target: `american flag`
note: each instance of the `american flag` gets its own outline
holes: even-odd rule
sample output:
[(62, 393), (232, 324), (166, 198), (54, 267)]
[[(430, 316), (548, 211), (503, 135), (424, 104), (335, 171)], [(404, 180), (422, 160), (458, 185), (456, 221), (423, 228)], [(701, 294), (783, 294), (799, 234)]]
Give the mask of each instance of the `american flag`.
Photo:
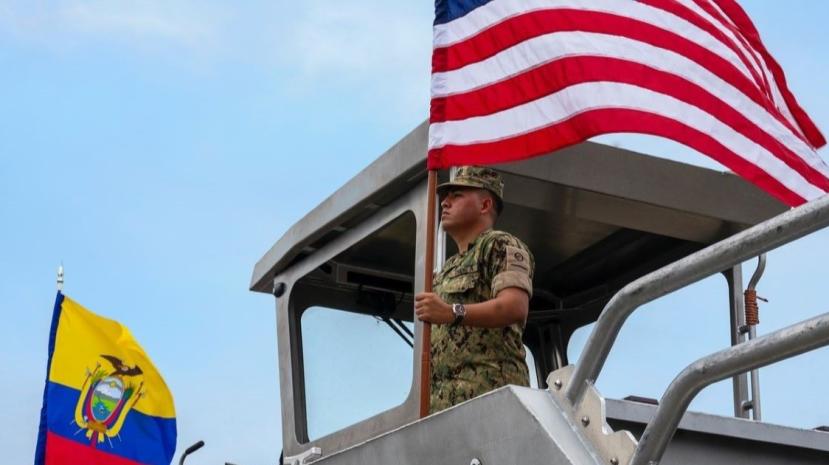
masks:
[(734, 0), (436, 0), (428, 167), (434, 169), (467, 164), (491, 164), (533, 157), (607, 133), (629, 132), (656, 135), (679, 142), (711, 157), (790, 206), (798, 205), (829, 192), (829, 168), (816, 152), (826, 141), (788, 89), (783, 71), (764, 46), (750, 18)]

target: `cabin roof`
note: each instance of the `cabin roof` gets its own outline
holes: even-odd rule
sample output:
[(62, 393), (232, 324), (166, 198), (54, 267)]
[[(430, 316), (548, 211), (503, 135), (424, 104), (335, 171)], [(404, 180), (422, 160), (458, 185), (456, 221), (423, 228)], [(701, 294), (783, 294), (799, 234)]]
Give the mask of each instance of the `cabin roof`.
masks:
[[(716, 241), (780, 213), (786, 209), (784, 205), (741, 178), (730, 173), (703, 168), (597, 143), (586, 142), (558, 151), (554, 155), (495, 166), (505, 178), (505, 212), (499, 220), (499, 228), (509, 230), (527, 242), (545, 273), (540, 279), (553, 283), (564, 277), (573, 282), (572, 269), (582, 270), (580, 280), (591, 280), (589, 267), (606, 266), (595, 261), (611, 252), (628, 249), (631, 256), (665, 241), (674, 240), (703, 245)], [(428, 125), (425, 121), (287, 230), (255, 265), (250, 285), (252, 291), (271, 292), (273, 277), (425, 180)]]

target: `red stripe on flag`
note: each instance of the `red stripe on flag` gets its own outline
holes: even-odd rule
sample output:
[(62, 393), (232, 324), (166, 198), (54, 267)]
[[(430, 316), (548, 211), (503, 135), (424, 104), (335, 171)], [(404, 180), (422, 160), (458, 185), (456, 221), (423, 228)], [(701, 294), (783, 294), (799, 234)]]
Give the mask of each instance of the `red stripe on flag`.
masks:
[[(729, 20), (722, 15), (720, 10), (714, 7), (715, 6), (706, 0), (694, 0), (695, 3), (723, 26), (732, 32), (741, 45), (747, 50), (753, 62), (759, 66), (762, 77), (762, 82), (757, 84), (765, 91), (768, 98), (774, 100), (766, 72), (762, 67), (762, 60), (758, 54), (748, 42), (741, 31), (734, 26)], [(660, 0), (663, 2), (666, 0)]]
[(581, 142), (598, 135), (625, 132), (641, 133), (664, 137), (684, 144), (711, 157), (788, 205), (795, 206), (804, 203), (805, 199), (790, 190), (763, 170), (739, 157), (712, 137), (673, 119), (638, 110), (624, 109), (599, 109), (578, 114), (569, 119), (523, 135), (497, 141), (464, 146), (450, 145), (430, 150), (428, 154), (428, 169), (439, 169), (468, 164), (494, 164), (520, 160), (540, 155)]
[(813, 147), (819, 148), (825, 145), (826, 141), (823, 135), (799, 104), (791, 91), (789, 90), (783, 70), (778, 63), (768, 51), (760, 38), (759, 34), (751, 20), (739, 4), (732, 0), (714, 0), (719, 7), (740, 30), (750, 43), (752, 47), (760, 53), (772, 74), (789, 109)]
[(672, 51), (697, 63), (733, 86), (786, 125), (792, 126), (772, 105), (762, 90), (724, 58), (677, 34), (641, 21), (609, 13), (571, 9), (533, 11), (504, 21), (464, 41), (448, 47), (435, 49), (433, 57), (433, 72), (451, 71), (490, 57), (500, 51), (531, 38), (555, 32), (575, 31), (599, 33), (628, 38)]
[(478, 116), (488, 115), (532, 101), (579, 83), (608, 81), (631, 84), (670, 96), (698, 107), (764, 148), (799, 173), (812, 184), (824, 190), (829, 190), (829, 179), (804, 161), (801, 157), (766, 132), (745, 116), (701, 87), (678, 76), (637, 63), (613, 58), (597, 57), (571, 57), (551, 62), (509, 79), (468, 93), (433, 99), (431, 122), (456, 121)]
[(48, 431), (46, 441), (46, 452), (45, 465), (143, 465), (138, 462), (126, 459), (122, 457), (95, 449), (88, 444), (83, 444), (63, 437)]
[[(758, 73), (757, 68), (753, 65), (758, 65), (756, 56), (751, 53), (751, 48), (741, 40), (742, 44), (751, 56), (747, 56), (737, 45), (732, 38), (729, 37), (709, 21), (694, 11), (682, 4), (675, 1), (653, 0), (638, 0), (639, 2), (664, 11), (676, 16), (694, 25), (709, 34), (736, 54), (736, 55), (751, 74), (755, 84), (759, 88), (770, 98), (771, 95), (766, 77)], [(742, 37), (738, 34), (735, 34), (739, 41)], [(707, 11), (704, 6), (700, 7)]]

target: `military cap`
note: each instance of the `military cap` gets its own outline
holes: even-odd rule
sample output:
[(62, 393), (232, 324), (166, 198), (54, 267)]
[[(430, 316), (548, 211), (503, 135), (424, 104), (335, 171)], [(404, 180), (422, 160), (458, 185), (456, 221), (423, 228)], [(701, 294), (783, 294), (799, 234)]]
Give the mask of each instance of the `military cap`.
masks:
[(458, 168), (455, 177), (452, 181), (442, 184), (437, 187), (437, 193), (441, 198), (452, 188), (478, 188), (485, 189), (493, 194), (496, 200), (496, 209), (499, 215), (503, 207), (503, 191), (504, 183), (499, 174), (493, 168), (478, 166), (463, 166)]

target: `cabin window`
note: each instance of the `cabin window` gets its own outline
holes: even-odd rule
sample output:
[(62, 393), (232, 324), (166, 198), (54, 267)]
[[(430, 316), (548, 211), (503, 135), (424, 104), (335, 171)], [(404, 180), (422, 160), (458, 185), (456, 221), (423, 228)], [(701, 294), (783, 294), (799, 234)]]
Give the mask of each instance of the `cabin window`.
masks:
[(407, 212), (347, 249), (298, 281), (293, 290), (291, 298), (300, 312), (301, 341), (307, 439), (315, 440), (404, 403), (412, 389), (413, 369), (413, 288), (415, 264), (416, 223), (413, 213)]
[[(410, 388), (412, 377), (412, 349), (386, 323), (371, 316), (323, 307), (313, 307), (306, 310), (302, 317), (308, 432), (310, 439), (319, 438), (400, 404), (405, 400)], [(413, 326), (408, 322), (403, 322), (408, 330), (413, 333)]]

